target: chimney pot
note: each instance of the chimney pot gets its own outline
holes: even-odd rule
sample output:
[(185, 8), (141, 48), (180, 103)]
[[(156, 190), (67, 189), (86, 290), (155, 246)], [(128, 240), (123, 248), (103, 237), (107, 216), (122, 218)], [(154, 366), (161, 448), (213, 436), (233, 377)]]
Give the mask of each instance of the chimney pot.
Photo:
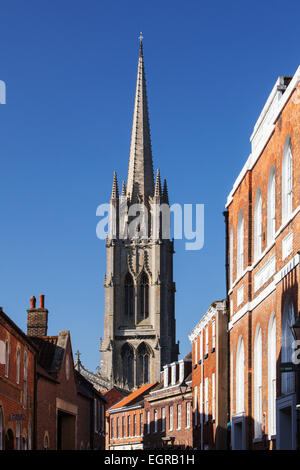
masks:
[(45, 296), (44, 295), (40, 295), (40, 308), (44, 308), (44, 300)]
[(36, 308), (36, 300), (35, 296), (32, 296), (30, 299), (30, 308), (32, 309)]

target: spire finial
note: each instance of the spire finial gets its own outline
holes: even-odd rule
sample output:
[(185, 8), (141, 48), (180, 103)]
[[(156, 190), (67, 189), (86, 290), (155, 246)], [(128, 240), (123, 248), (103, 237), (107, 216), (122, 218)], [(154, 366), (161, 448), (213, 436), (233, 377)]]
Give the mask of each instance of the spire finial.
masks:
[(124, 180), (123, 179), (122, 189), (121, 196), (124, 196), (122, 197), (126, 196), (126, 185)]
[(164, 179), (163, 192), (163, 198), (165, 203), (169, 204), (168, 192), (167, 183), (166, 179)]
[(113, 181), (112, 190), (111, 199), (115, 199), (118, 198), (119, 194), (118, 187), (117, 178), (117, 174), (115, 170), (114, 172)]
[(143, 34), (141, 31), (140, 34), (139, 38), (140, 44), (140, 57), (143, 57), (143, 46), (142, 42), (144, 37), (143, 38)]
[(161, 195), (161, 184), (160, 175), (160, 171), (158, 168), (157, 171), (156, 181), (154, 195), (156, 197), (160, 197)]

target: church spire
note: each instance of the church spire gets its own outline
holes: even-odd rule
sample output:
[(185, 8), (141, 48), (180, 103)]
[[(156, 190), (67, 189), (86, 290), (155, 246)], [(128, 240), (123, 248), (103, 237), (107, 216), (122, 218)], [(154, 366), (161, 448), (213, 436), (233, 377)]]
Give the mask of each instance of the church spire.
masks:
[(111, 199), (117, 199), (119, 197), (118, 184), (117, 179), (117, 175), (116, 171), (114, 171), (113, 182), (112, 188)]
[(141, 195), (145, 199), (153, 195), (154, 186), (153, 169), (149, 119), (146, 89), (145, 71), (143, 55), (142, 32), (140, 36), (140, 43), (137, 78), (132, 130), (129, 162), (127, 188), (127, 195), (132, 200)]
[(163, 192), (163, 199), (165, 203), (169, 204), (169, 200), (168, 193), (167, 183), (166, 179), (164, 179)]
[(161, 170), (157, 169), (157, 173), (155, 187), (154, 196), (156, 197), (160, 197), (162, 193), (161, 190), (161, 184), (160, 175), (160, 171)]

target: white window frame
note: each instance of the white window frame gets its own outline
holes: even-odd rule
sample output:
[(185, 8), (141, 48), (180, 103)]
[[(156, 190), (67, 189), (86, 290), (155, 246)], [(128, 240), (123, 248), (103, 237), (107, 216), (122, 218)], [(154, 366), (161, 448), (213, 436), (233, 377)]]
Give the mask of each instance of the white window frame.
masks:
[(244, 268), (244, 220), (242, 208), (239, 213), (237, 231), (237, 278), (238, 278), (242, 275)]
[(19, 346), (17, 348), (16, 366), (16, 383), (19, 384), (20, 382), (20, 376), (21, 358), (21, 350)]
[(229, 268), (230, 274), (230, 288), (232, 287), (233, 281), (233, 228), (232, 226), (230, 230), (229, 241), (229, 262), (230, 270)]
[(208, 354), (209, 350), (209, 339), (208, 324), (205, 328), (205, 355)]
[(186, 428), (189, 429), (191, 424), (191, 403), (190, 401), (186, 403)]
[(245, 399), (244, 394), (245, 396), (244, 390), (245, 386), (244, 385), (244, 344), (242, 336), (240, 336), (238, 342), (237, 348), (236, 367), (236, 413), (241, 413), (245, 411)]
[(282, 224), (287, 221), (292, 212), (292, 204), (293, 182), (293, 158), (291, 140), (289, 135), (286, 139), (284, 147), (282, 163)]
[(268, 187), (268, 205), (267, 209), (268, 213), (267, 216), (268, 220), (267, 227), (267, 235), (268, 245), (270, 245), (274, 242), (275, 238), (276, 228), (276, 187), (275, 170), (273, 164), (269, 172)]
[(276, 435), (276, 377), (277, 373), (276, 368), (277, 359), (276, 348), (276, 317), (274, 313), (272, 313), (269, 323), (268, 334), (268, 433), (270, 438)]
[(212, 321), (212, 348), (215, 349), (216, 345), (216, 321), (215, 317)]
[[(281, 362), (292, 362), (292, 352), (293, 354), (292, 344), (294, 340), (290, 327), (294, 324), (295, 318), (293, 304), (289, 296), (285, 301), (283, 310), (282, 314), (281, 347)], [(281, 374), (281, 389), (282, 395), (286, 395), (295, 391), (295, 372), (286, 372)]]
[(27, 404), (28, 386), (28, 355), (26, 349), (24, 352), (23, 361), (24, 365), (23, 380), (23, 408), (25, 409), (27, 408)]
[(194, 389), (194, 425), (197, 426), (198, 422), (198, 404), (197, 399), (198, 389), (197, 385)]
[(212, 419), (214, 422), (215, 418), (215, 410), (216, 406), (215, 405), (216, 397), (215, 380), (215, 373), (213, 373), (212, 376)]
[(173, 429), (173, 405), (170, 405), (169, 408), (169, 431), (172, 431)]
[(203, 358), (203, 331), (201, 331), (200, 334), (200, 359), (202, 362)]
[(181, 404), (178, 404), (177, 407), (177, 430), (180, 430), (181, 428)]
[(258, 323), (256, 331), (254, 342), (254, 439), (261, 439), (262, 437), (262, 381), (262, 333), (260, 325)]
[(158, 410), (156, 409), (154, 409), (154, 432), (157, 433), (158, 429), (158, 425), (157, 427), (158, 421)]
[(256, 194), (255, 202), (254, 219), (254, 260), (257, 260), (260, 256), (262, 252), (262, 197), (260, 188), (258, 188)]
[(161, 411), (162, 419), (162, 431), (165, 432), (166, 428), (166, 410), (164, 406)]
[(209, 410), (209, 398), (208, 393), (209, 381), (208, 377), (205, 377), (204, 384), (204, 408), (205, 422), (208, 422), (208, 420), (209, 414), (208, 416)]
[(8, 377), (9, 375), (10, 357), (10, 342), (8, 338), (7, 338), (5, 342), (5, 376)]

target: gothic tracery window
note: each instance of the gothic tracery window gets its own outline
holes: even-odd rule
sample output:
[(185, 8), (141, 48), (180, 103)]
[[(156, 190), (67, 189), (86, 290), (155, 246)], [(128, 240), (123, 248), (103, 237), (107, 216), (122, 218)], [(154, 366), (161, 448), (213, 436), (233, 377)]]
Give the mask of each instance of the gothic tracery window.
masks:
[(127, 274), (125, 280), (125, 314), (127, 318), (131, 318), (133, 317), (134, 309), (134, 288), (132, 276), (128, 273)]
[(150, 353), (150, 349), (144, 344), (146, 343), (142, 343), (139, 348), (138, 351), (137, 355), (138, 359), (138, 383), (141, 384), (145, 383), (149, 383), (149, 373)]
[(140, 308), (141, 306), (140, 315), (142, 320), (148, 317), (149, 315), (149, 285), (148, 278), (146, 274), (147, 273), (143, 273), (141, 277), (140, 284)]
[(133, 349), (127, 344), (126, 343), (123, 347), (122, 352), (122, 356), (123, 376), (123, 380), (124, 384), (133, 385), (133, 357), (134, 359), (133, 353)]

